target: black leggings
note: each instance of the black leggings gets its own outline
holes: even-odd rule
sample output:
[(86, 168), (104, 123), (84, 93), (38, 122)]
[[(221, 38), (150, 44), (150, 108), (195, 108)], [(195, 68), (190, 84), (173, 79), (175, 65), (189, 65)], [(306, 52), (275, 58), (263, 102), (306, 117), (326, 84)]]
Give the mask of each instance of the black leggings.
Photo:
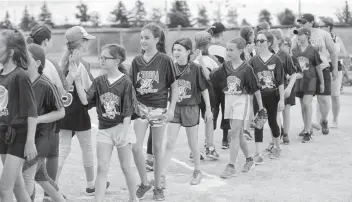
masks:
[(153, 155), (152, 140), (152, 129), (150, 126), (150, 130), (148, 138), (147, 147), (147, 154), (152, 155)]
[[(279, 100), (279, 96), (277, 95), (277, 91), (273, 91), (275, 92), (267, 93), (266, 93), (265, 97), (263, 94), (262, 97), (263, 107), (267, 110), (268, 118), (268, 123), (274, 138), (278, 138), (280, 135), (280, 131), (279, 127), (277, 123), (277, 109)], [(263, 129), (264, 128), (260, 129), (255, 128), (255, 142), (263, 142)], [(259, 107), (257, 103), (256, 97), (254, 96), (253, 104), (254, 112), (255, 114), (259, 109)]]

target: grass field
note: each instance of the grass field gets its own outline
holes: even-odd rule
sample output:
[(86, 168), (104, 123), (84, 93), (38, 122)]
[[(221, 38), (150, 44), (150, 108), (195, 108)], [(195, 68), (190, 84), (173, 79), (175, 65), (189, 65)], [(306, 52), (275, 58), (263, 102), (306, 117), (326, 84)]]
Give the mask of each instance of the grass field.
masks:
[[(167, 174), (166, 202), (234, 202), (238, 201), (269, 202), (282, 202), (286, 201), (301, 202), (307, 201), (318, 202), (345, 202), (352, 201), (352, 158), (351, 154), (352, 148), (352, 91), (351, 87), (346, 87), (341, 97), (342, 111), (340, 115), (340, 129), (331, 129), (329, 136), (323, 136), (319, 130), (315, 132), (314, 140), (307, 144), (302, 144), (298, 134), (303, 126), (301, 119), (300, 108), (297, 99), (297, 105), (292, 108), (291, 117), (292, 121), (290, 135), (291, 144), (283, 147), (283, 151), (280, 160), (270, 160), (264, 152), (265, 164), (258, 166), (251, 172), (247, 174), (239, 173), (237, 177), (227, 180), (220, 179), (219, 175), (223, 170), (228, 162), (229, 150), (220, 150), (222, 131), (218, 129), (215, 132), (215, 145), (220, 154), (220, 159), (216, 161), (205, 161), (200, 165), (205, 176), (200, 185), (194, 186), (189, 185), (193, 164), (188, 161), (189, 151), (185, 131), (182, 129), (178, 139), (173, 161)], [(72, 149), (64, 167), (59, 182), (59, 187), (69, 198), (69, 202), (92, 201), (93, 197), (87, 197), (83, 193), (86, 184), (82, 165), (80, 145), (75, 137), (72, 142)], [(128, 195), (125, 182), (116, 153), (113, 154), (108, 178), (111, 184), (106, 196), (106, 202), (127, 201)], [(90, 113), (93, 126), (92, 133), (94, 145), (97, 128), (97, 116), (95, 111), (91, 109)], [(199, 146), (203, 152), (204, 132), (204, 125), (201, 120), (199, 132)], [(264, 132), (264, 148), (268, 145), (270, 138), (270, 130), (266, 124)], [(245, 159), (240, 151), (236, 167), (240, 171)], [(42, 191), (37, 185), (37, 201), (41, 201)], [(250, 152), (254, 152), (254, 141), (248, 141)], [(152, 201), (152, 192), (149, 192), (143, 201)], [(140, 182), (136, 168), (132, 162), (137, 182)], [(94, 69), (92, 75), (97, 76), (100, 70)], [(148, 173), (149, 179), (153, 178), (153, 173)]]

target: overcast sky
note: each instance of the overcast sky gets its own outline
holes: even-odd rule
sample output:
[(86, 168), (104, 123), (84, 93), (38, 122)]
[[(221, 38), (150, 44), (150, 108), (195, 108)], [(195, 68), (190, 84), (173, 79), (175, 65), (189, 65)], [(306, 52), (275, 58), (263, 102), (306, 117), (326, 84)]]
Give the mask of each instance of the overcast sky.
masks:
[[(273, 19), (273, 24), (278, 24), (276, 16), (277, 13), (282, 11), (286, 8), (290, 8), (294, 13), (298, 13), (298, 0), (229, 0), (229, 6), (234, 6), (238, 8), (238, 23), (244, 18), (252, 25), (256, 24), (258, 20), (258, 15), (261, 9), (267, 9), (272, 13)], [(0, 19), (4, 18), (6, 10), (10, 12), (11, 20), (19, 24), (24, 8), (26, 4), (31, 14), (38, 16), (43, 1), (29, 0), (12, 0), (10, 1), (0, 0)], [(302, 13), (310, 12), (316, 16), (328, 16), (337, 20), (335, 13), (336, 11), (344, 6), (345, 0), (302, 0), (301, 7)], [(53, 15), (54, 23), (61, 24), (65, 22), (66, 15), (70, 23), (76, 23), (79, 21), (74, 17), (77, 10), (75, 6), (81, 1), (77, 0), (47, 0), (48, 6)], [(106, 22), (110, 12), (117, 4), (118, 0), (83, 0), (88, 6), (89, 12), (95, 11), (100, 14), (102, 22)], [(193, 17), (197, 17), (198, 5), (204, 5), (208, 10), (208, 14), (211, 19), (213, 18), (213, 13), (218, 4), (214, 3), (210, 3), (210, 0), (187, 0), (189, 6), (191, 10)], [(143, 0), (147, 12), (151, 13), (153, 8), (159, 8), (164, 12), (166, 1), (169, 10), (173, 1), (174, 0)], [(128, 9), (132, 8), (136, 0), (122, 0)], [(225, 3), (221, 3), (224, 13), (227, 13), (227, 8), (225, 7)], [(213, 2), (226, 2), (221, 0), (213, 0)], [(348, 1), (351, 8), (352, 2)], [(245, 4), (245, 8), (241, 6)]]

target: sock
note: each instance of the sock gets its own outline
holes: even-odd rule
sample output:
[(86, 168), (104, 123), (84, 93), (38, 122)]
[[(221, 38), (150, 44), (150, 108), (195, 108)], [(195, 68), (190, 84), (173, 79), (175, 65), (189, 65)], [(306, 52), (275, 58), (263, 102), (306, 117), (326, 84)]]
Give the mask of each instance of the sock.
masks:
[(247, 157), (249, 158), (246, 158), (247, 163), (249, 161), (253, 161), (253, 158), (251, 157)]
[(223, 140), (221, 141), (228, 141), (228, 130), (227, 129), (223, 129)]
[(91, 182), (87, 182), (87, 188), (91, 188), (90, 189), (94, 188), (95, 184), (95, 181), (89, 181)]

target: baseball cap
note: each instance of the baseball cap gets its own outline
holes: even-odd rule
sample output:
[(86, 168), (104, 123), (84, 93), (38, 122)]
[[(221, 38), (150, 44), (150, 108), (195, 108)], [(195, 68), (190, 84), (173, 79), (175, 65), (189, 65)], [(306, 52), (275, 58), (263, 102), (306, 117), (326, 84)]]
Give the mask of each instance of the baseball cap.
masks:
[(82, 26), (75, 26), (66, 31), (65, 36), (68, 42), (73, 42), (77, 41), (81, 39), (85, 39), (90, 40), (97, 38), (96, 37), (89, 34), (87, 32)]
[(297, 20), (297, 22), (302, 23), (310, 22), (314, 22), (315, 20), (314, 16), (312, 14), (306, 13), (308, 14), (303, 14), (300, 19)]
[(213, 34), (217, 34), (225, 31), (226, 29), (224, 25), (220, 22), (216, 22), (212, 24), (211, 29), (213, 33)]
[(311, 32), (310, 29), (306, 28), (301, 28), (297, 30), (295, 30), (292, 32), (296, 35), (300, 35), (304, 34), (310, 36)]

